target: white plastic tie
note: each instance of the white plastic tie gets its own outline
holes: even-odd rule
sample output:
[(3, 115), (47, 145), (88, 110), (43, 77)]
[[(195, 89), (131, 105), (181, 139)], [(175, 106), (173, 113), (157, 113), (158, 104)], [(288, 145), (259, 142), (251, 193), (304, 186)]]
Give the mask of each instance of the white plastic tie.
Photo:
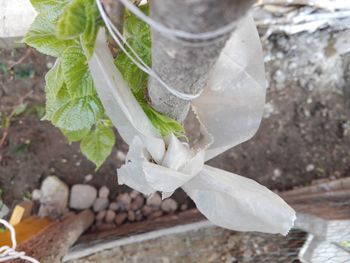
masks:
[(174, 38), (178, 38), (197, 41), (204, 40), (210, 40), (222, 37), (232, 32), (236, 25), (235, 21), (232, 22), (215, 30), (206, 32), (198, 33), (193, 33), (167, 27), (151, 18), (143, 13), (140, 9), (128, 0), (119, 0), (127, 9), (140, 19), (146, 23), (152, 28), (166, 36)]

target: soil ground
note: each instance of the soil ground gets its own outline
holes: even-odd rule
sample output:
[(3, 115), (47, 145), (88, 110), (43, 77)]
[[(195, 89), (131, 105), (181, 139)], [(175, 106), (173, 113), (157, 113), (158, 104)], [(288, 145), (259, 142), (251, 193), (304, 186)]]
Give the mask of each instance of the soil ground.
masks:
[[(263, 42), (265, 56), (268, 87), (266, 109), (260, 129), (254, 138), (210, 161), (211, 165), (252, 178), (272, 189), (281, 191), (308, 184), (314, 179), (333, 178), (348, 176), (350, 171), (349, 153), (350, 141), (350, 55), (340, 55), (333, 46), (338, 33), (325, 30), (311, 34), (307, 33), (290, 36), (274, 35)], [(116, 147), (104, 165), (96, 173), (93, 165), (80, 154), (78, 145), (74, 143), (70, 145), (55, 127), (44, 121), (40, 121), (44, 103), (44, 75), (53, 64), (53, 59), (28, 48), (22, 48), (14, 50), (0, 50), (0, 113), (3, 119), (15, 109), (20, 110), (18, 104), (22, 100), (28, 104), (23, 113), (12, 118), (6, 138), (0, 147), (0, 187), (3, 191), (3, 200), (10, 207), (30, 194), (33, 189), (38, 188), (45, 177), (54, 174), (61, 178), (69, 185), (84, 182), (85, 175), (92, 174), (94, 179), (89, 183), (96, 186), (109, 185), (113, 194), (126, 189), (117, 185), (116, 169), (123, 163), (123, 156), (128, 148), (119, 137)], [(183, 199), (184, 194), (178, 193), (176, 198)], [(0, 132), (1, 139), (6, 129), (2, 128)]]

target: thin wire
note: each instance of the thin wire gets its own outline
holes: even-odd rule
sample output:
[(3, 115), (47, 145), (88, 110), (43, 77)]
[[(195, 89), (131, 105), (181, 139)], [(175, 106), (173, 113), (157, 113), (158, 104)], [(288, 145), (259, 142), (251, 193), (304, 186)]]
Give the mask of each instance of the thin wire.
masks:
[(10, 224), (6, 221), (2, 219), (0, 219), (0, 224), (4, 225), (10, 232), (12, 247), (6, 246), (4, 246), (0, 247), (0, 262), (4, 262), (13, 259), (22, 259), (28, 261), (32, 263), (40, 263), (39, 261), (31, 257), (25, 255), (25, 252), (19, 252), (15, 250), (17, 246), (17, 244), (15, 230), (11, 224)]
[(119, 0), (124, 6), (136, 16), (142, 20), (154, 29), (163, 34), (172, 37), (194, 40), (210, 40), (216, 38), (221, 37), (228, 34), (232, 32), (236, 25), (236, 22), (234, 21), (216, 30), (200, 33), (192, 33), (180, 30), (169, 28), (154, 20), (145, 14), (141, 11), (133, 4), (128, 0)]
[[(120, 32), (114, 25), (107, 15), (100, 1), (101, 0), (96, 0), (97, 6), (99, 10), (101, 16), (106, 26), (112, 37), (124, 53), (130, 58), (133, 63), (143, 71), (149, 75), (154, 78), (172, 94), (177, 97), (188, 101), (193, 100), (197, 98), (201, 95), (202, 91), (196, 94), (190, 94), (181, 92), (174, 89), (168, 86), (140, 57), (137, 53), (130, 45), (125, 38)], [(134, 55), (133, 57), (128, 50), (124, 47), (123, 42), (127, 46)]]
[(117, 34), (116, 38), (119, 37), (122, 41), (130, 50), (139, 61), (142, 65), (141, 65), (136, 61), (135, 61), (134, 57), (129, 54), (129, 53), (119, 41), (118, 40), (119, 44), (118, 44), (131, 60), (142, 70), (146, 73), (153, 77), (163, 85), (169, 92), (173, 94), (173, 95), (185, 100), (192, 100), (196, 98), (201, 95), (201, 92), (197, 94), (189, 94), (181, 92), (178, 91), (168, 86), (152, 69), (148, 66), (131, 46), (120, 32), (114, 25), (108, 17), (107, 18), (109, 25), (114, 31)]

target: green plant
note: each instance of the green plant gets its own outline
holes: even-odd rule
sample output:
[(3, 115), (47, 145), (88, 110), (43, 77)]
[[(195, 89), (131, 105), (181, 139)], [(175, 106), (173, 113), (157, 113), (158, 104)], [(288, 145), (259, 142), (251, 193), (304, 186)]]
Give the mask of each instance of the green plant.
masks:
[[(32, 4), (38, 13), (39, 13), (23, 41), (43, 53), (57, 58), (55, 65), (46, 75), (46, 103), (44, 120), (47, 120), (60, 129), (70, 142), (80, 142), (81, 152), (99, 168), (110, 153), (115, 143), (115, 136), (110, 122), (106, 116), (101, 102), (96, 92), (88, 66), (88, 61), (93, 54), (95, 41), (99, 28), (104, 26), (94, 0), (31, 0)], [(153, 124), (163, 136), (173, 133), (179, 136), (184, 136), (184, 128), (174, 120), (161, 114), (152, 108), (146, 100), (147, 82), (148, 75), (144, 73), (122, 52), (118, 52), (115, 62), (117, 67), (129, 85), (134, 95)], [(124, 34), (128, 42), (149, 65), (151, 64), (151, 40), (149, 27), (130, 13), (125, 13)], [(148, 12), (148, 5), (140, 7), (144, 12)]]

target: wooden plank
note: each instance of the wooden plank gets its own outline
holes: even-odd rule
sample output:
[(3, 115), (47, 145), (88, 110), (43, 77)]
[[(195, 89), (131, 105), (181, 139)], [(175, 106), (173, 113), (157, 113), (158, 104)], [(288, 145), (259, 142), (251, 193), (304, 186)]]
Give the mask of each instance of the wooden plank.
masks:
[[(17, 247), (17, 251), (24, 251), (28, 255), (43, 263), (60, 263), (63, 256), (67, 254), (68, 250), (76, 241), (81, 234), (93, 223), (94, 215), (89, 209), (79, 213), (80, 214), (69, 213), (60, 221), (51, 224), (39, 233), (27, 240)], [(9, 260), (8, 263), (23, 263), (27, 261), (19, 260)]]
[(327, 182), (319, 183), (306, 187), (296, 189), (288, 191), (281, 193), (281, 197), (285, 198), (292, 196), (295, 196), (309, 194), (321, 193), (339, 190), (343, 190), (350, 189), (350, 177), (345, 177), (347, 178), (342, 178), (340, 179)]
[[(25, 219), (14, 227), (16, 232), (16, 236), (17, 244), (19, 245), (26, 241), (47, 227), (51, 222), (50, 220), (41, 218), (34, 216), (26, 219)], [(6, 245), (11, 247), (12, 245), (9, 229), (5, 233), (0, 233), (0, 237), (1, 245)]]
[(341, 190), (339, 191), (335, 191), (305, 195), (287, 197), (286, 200), (297, 212), (318, 217), (325, 220), (350, 220), (350, 190)]

